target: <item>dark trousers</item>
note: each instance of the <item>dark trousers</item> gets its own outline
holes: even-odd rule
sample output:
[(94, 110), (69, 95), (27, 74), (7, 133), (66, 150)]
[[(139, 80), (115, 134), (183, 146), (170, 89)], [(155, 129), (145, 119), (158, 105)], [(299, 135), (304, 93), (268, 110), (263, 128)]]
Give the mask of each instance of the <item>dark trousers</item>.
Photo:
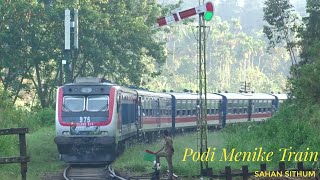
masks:
[(173, 170), (172, 159), (172, 155), (168, 155), (164, 152), (159, 152), (158, 154), (157, 152), (156, 158), (156, 162), (159, 163), (160, 163), (160, 157), (165, 157), (167, 161), (169, 170), (169, 174), (168, 179), (172, 179), (173, 177)]

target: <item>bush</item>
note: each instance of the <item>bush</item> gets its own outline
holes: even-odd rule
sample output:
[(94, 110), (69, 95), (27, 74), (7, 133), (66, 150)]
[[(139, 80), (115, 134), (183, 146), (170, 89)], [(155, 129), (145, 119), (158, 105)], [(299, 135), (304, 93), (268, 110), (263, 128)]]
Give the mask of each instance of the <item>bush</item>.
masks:
[(46, 109), (43, 109), (33, 114), (32, 118), (34, 122), (38, 123), (38, 125), (42, 126), (46, 126), (53, 125), (54, 123), (55, 115), (55, 111), (53, 109), (49, 108), (44, 108)]
[[(307, 105), (303, 107), (292, 104), (286, 104), (271, 118), (261, 125), (250, 123), (227, 127), (221, 131), (225, 134), (225, 138), (228, 148), (236, 148), (242, 151), (249, 151), (257, 147), (262, 147), (266, 151), (275, 153), (272, 160), (269, 164), (275, 168), (277, 167), (277, 164), (281, 159), (279, 151), (280, 148), (288, 148), (292, 147), (292, 151), (299, 152), (305, 152), (307, 147), (309, 147), (311, 151), (316, 151), (320, 141), (320, 137), (318, 131), (320, 122), (319, 121), (320, 109), (319, 105)], [(292, 161), (285, 164), (290, 167), (296, 166), (296, 162)], [(258, 164), (251, 164), (258, 168)], [(309, 166), (309, 162), (304, 165)]]

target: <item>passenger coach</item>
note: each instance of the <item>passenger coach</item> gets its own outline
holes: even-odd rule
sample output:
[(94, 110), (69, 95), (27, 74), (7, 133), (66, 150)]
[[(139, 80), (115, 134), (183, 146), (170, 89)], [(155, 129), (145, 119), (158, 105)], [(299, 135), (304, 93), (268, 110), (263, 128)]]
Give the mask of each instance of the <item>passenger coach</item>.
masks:
[[(199, 107), (199, 94), (193, 93), (177, 93), (173, 92), (167, 93), (159, 93), (141, 89), (125, 87), (110, 83), (97, 78), (79, 78), (73, 83), (66, 84), (57, 88), (56, 113), (55, 121), (56, 127), (56, 135), (55, 139), (61, 159), (70, 163), (105, 163), (114, 160), (117, 154), (121, 152), (137, 139), (143, 141), (149, 141), (159, 137), (164, 130), (169, 130), (173, 133), (177, 131), (196, 129), (198, 125)], [(280, 104), (287, 99), (287, 95), (279, 94), (249, 93), (207, 93), (207, 121), (208, 127), (219, 126), (223, 127), (227, 124), (236, 123), (241, 123), (251, 121), (261, 121), (269, 117), (278, 109)]]

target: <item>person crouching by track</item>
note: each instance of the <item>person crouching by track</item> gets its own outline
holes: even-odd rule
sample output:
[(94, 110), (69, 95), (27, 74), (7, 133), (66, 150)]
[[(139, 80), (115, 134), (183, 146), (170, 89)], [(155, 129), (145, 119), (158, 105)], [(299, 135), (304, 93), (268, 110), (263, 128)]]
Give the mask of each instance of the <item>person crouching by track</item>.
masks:
[(160, 163), (160, 157), (165, 157), (167, 161), (169, 170), (169, 174), (168, 179), (172, 180), (173, 176), (173, 172), (172, 157), (174, 153), (173, 143), (172, 139), (169, 135), (169, 133), (166, 129), (164, 132), (164, 145), (160, 150), (155, 153), (156, 155), (156, 163)]

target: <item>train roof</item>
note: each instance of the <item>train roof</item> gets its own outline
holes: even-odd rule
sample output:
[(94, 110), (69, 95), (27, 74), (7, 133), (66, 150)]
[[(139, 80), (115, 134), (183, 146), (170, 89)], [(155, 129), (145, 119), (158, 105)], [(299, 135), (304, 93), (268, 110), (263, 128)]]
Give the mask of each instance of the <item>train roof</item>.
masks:
[(112, 86), (118, 86), (110, 81), (95, 77), (77, 77), (74, 82), (65, 84), (61, 86), (78, 86), (76, 85), (83, 86), (103, 86), (107, 85)]
[(272, 100), (276, 98), (275, 97), (269, 94), (261, 93), (217, 93), (224, 96), (228, 99), (258, 99), (256, 100), (263, 99), (268, 99)]
[[(168, 93), (172, 95), (177, 99), (199, 99), (199, 94), (195, 93), (177, 93), (171, 92), (173, 93)], [(207, 99), (221, 99), (223, 98), (219, 95), (215, 94), (207, 93)]]
[(286, 100), (288, 97), (288, 95), (286, 94), (271, 94), (277, 97), (278, 99), (282, 100)]
[(172, 98), (171, 95), (164, 93), (154, 92), (145, 90), (135, 89), (134, 90), (140, 95), (148, 96), (159, 97), (168, 98)]

